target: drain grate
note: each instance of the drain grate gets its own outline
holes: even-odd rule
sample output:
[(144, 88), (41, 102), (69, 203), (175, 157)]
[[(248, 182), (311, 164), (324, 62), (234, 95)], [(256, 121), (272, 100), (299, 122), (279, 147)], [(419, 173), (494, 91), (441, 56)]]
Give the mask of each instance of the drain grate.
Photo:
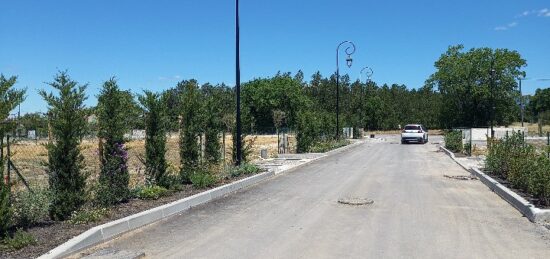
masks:
[(342, 204), (355, 206), (368, 205), (373, 204), (374, 202), (373, 200), (365, 198), (358, 198), (353, 197), (349, 198), (342, 198), (338, 200), (338, 203)]
[(459, 175), (444, 175), (444, 177), (457, 180), (478, 180), (478, 178), (474, 177), (475, 176)]

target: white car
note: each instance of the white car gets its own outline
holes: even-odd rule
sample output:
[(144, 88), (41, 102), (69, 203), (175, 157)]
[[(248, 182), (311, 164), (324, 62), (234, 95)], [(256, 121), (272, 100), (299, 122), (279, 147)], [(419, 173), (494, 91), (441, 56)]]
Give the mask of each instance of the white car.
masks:
[(421, 143), (423, 144), (428, 142), (428, 131), (423, 125), (419, 124), (407, 124), (403, 129), (401, 135), (401, 144), (406, 144), (410, 142), (414, 142)]

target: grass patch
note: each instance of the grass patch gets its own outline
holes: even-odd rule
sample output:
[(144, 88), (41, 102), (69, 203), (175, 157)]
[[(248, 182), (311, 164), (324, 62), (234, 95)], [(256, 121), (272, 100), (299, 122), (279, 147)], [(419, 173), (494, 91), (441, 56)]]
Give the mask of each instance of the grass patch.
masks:
[(78, 210), (72, 213), (70, 218), (69, 218), (68, 222), (74, 225), (78, 225), (87, 224), (91, 223), (98, 222), (106, 216), (107, 216), (109, 212), (107, 208), (96, 208), (92, 209), (86, 209)]
[(163, 187), (154, 185), (156, 186), (150, 186), (138, 188), (134, 191), (135, 193), (135, 197), (144, 200), (155, 200), (167, 195), (169, 192), (169, 190)]
[(190, 179), (193, 186), (200, 189), (210, 187), (216, 184), (217, 180), (217, 178), (209, 173), (207, 172), (199, 171), (192, 174), (191, 173)]
[(260, 172), (261, 172), (261, 168), (260, 168), (257, 166), (256, 165), (247, 163), (248, 164), (244, 164), (238, 167), (234, 167), (230, 169), (230, 173), (231, 177), (238, 177), (242, 175), (249, 175), (256, 174)]
[(314, 153), (324, 153), (334, 149), (342, 147), (350, 144), (349, 140), (342, 139), (338, 140), (334, 140), (330, 139), (332, 140), (317, 141), (309, 148), (309, 152)]
[(0, 248), (3, 250), (13, 251), (14, 250), (19, 250), (25, 247), (30, 245), (34, 245), (37, 243), (35, 238), (29, 233), (20, 229), (19, 229), (14, 233), (13, 237), (8, 237), (1, 241), (0, 242)]

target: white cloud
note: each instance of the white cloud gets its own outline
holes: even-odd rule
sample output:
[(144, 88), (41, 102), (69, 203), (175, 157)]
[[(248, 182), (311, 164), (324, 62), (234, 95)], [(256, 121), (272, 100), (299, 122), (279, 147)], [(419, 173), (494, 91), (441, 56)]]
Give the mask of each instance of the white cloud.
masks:
[(164, 76), (160, 76), (159, 75), (158, 80), (163, 81), (176, 81), (181, 79), (181, 76), (179, 75), (176, 75), (172, 76), (167, 76), (169, 77)]
[(528, 16), (533, 12), (530, 11), (525, 11), (520, 14), (516, 16), (516, 18)]
[(496, 31), (503, 31), (508, 30), (508, 27), (506, 26), (498, 26), (493, 29)]
[(508, 28), (515, 27), (519, 24), (517, 22), (514, 22), (510, 23), (506, 26), (510, 27)]
[(549, 14), (549, 9), (547, 8), (543, 8), (545, 9), (538, 10), (538, 16), (547, 16), (548, 12)]

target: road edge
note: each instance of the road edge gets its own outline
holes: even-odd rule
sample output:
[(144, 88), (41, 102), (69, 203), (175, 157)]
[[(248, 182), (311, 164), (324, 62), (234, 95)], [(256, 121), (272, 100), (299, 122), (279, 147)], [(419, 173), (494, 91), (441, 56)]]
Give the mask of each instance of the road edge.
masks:
[(456, 158), (452, 152), (442, 146), (438, 147), (445, 152), (449, 157), (467, 171), (478, 178), (485, 185), (526, 217), (532, 222), (537, 223), (543, 223), (550, 222), (550, 209), (539, 209), (519, 195), (483, 172), (476, 167), (468, 167), (460, 163)]
[(167, 204), (147, 210), (113, 221), (94, 227), (74, 237), (39, 257), (39, 259), (62, 258), (73, 254), (77, 252), (112, 239), (123, 234), (170, 217), (202, 204), (218, 199), (271, 178), (276, 175), (291, 172), (311, 163), (349, 150), (366, 142), (367, 141), (359, 141), (342, 147), (326, 152), (321, 156), (297, 165), (277, 171), (271, 170), (202, 192)]

